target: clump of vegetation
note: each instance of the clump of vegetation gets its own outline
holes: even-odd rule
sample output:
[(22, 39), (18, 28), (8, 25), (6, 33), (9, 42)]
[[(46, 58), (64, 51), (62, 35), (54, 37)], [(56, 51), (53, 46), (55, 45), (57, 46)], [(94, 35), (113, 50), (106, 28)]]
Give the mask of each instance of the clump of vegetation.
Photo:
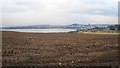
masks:
[(120, 24), (115, 24), (117, 25), (108, 26), (109, 29), (112, 30), (116, 30), (120, 31)]

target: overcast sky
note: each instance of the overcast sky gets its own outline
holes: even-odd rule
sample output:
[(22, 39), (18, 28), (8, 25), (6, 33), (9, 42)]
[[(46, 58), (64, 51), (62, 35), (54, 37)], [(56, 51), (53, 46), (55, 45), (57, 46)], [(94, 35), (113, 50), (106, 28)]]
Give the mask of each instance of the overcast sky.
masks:
[(3, 0), (5, 1), (1, 2), (2, 6), (2, 11), (0, 11), (0, 17), (2, 13), (2, 26), (14, 26), (31, 25), (49, 24), (52, 25), (63, 25), (75, 23), (82, 24), (114, 24), (118, 23), (118, 0), (99, 0), (101, 1), (93, 0)]

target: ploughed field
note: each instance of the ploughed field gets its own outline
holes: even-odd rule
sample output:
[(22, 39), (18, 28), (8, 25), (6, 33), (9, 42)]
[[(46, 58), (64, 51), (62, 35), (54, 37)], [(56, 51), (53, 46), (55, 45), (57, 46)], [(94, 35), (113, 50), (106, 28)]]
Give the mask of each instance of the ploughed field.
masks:
[(118, 59), (117, 55), (118, 43), (118, 35), (93, 34), (89, 34), (71, 33), (26, 33), (14, 32), (2, 31), (2, 60), (3, 66), (32, 66), (32, 65), (36, 66), (49, 65), (47, 66), (62, 65), (101, 65), (113, 65), (117, 64)]

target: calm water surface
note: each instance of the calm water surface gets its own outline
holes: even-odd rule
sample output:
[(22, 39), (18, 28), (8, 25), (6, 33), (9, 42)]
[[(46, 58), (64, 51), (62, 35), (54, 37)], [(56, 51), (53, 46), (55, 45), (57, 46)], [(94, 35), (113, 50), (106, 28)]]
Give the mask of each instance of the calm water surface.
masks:
[(41, 33), (55, 33), (64, 32), (77, 31), (74, 29), (3, 29), (1, 30), (7, 31), (11, 31), (24, 32), (28, 32)]

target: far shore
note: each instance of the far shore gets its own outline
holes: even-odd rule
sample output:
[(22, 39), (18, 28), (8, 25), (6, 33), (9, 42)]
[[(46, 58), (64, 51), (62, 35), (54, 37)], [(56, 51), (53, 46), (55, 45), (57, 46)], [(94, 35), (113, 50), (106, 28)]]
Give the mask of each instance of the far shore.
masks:
[[(111, 33), (105, 32), (71, 32), (74, 33), (87, 34), (101, 34), (105, 35), (103, 34), (107, 35), (105, 34), (110, 35), (119, 35), (120, 33), (120, 32), (116, 33), (113, 33), (109, 32)], [(21, 33), (45, 33), (45, 32), (19, 32)], [(70, 33), (68, 32), (46, 32), (48, 33), (58, 33), (56, 34), (61, 33)], [(20, 31), (9, 31), (1, 30), (0, 32), (18, 32)]]
[(114, 33), (102, 32), (79, 32), (77, 33), (86, 34), (107, 34), (114, 35), (118, 35), (120, 33)]

